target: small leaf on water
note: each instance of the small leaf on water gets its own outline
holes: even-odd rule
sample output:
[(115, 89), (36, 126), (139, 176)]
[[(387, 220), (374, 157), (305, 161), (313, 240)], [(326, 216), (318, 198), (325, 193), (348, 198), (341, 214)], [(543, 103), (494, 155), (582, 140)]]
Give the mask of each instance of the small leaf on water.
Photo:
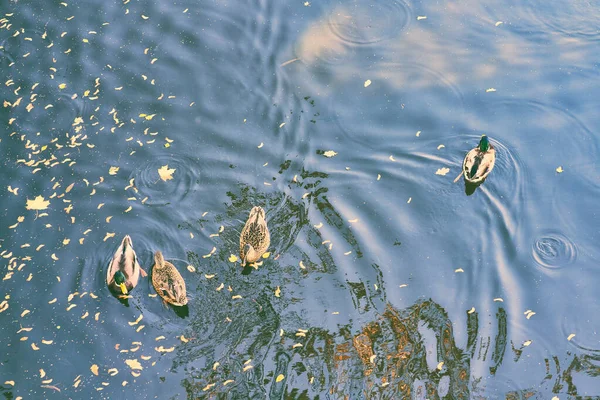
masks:
[(486, 93), (492, 92), (496, 92), (496, 89), (494, 88), (488, 88), (487, 90), (486, 88)]
[(237, 261), (238, 261), (238, 257), (232, 254), (231, 254), (228, 260), (233, 263)]
[(324, 156), (330, 158), (336, 156), (338, 153), (332, 150), (328, 150), (323, 153)]
[(364, 86), (365, 88), (371, 85), (372, 81), (371, 83), (371, 80), (367, 80), (364, 82)]
[(451, 170), (448, 168), (441, 168), (437, 170), (435, 174), (444, 176)]
[(275, 291), (275, 295), (276, 297), (280, 297), (281, 291), (280, 286), (277, 286), (276, 290)]
[(27, 199), (26, 209), (29, 210), (43, 210), (47, 209), (50, 203), (49, 201), (44, 200), (44, 196), (38, 196), (33, 200), (31, 200)]
[(567, 340), (570, 341), (574, 336), (575, 338), (576, 334), (572, 333), (568, 336)]
[(564, 168), (563, 170), (562, 166), (558, 166), (560, 167), (556, 168), (556, 172), (559, 173), (560, 173), (564, 172)]
[(137, 359), (128, 359), (124, 362), (133, 370), (142, 370), (143, 368)]
[(109, 175), (116, 175), (119, 170), (119, 167), (111, 166), (109, 169)]
[(279, 374), (276, 378), (276, 381), (277, 383), (280, 382), (285, 379), (285, 376), (283, 374)]
[(98, 376), (98, 372), (99, 368), (96, 364), (93, 364), (90, 368), (91, 372), (95, 375)]
[(177, 170), (175, 169), (170, 169), (169, 170), (168, 165), (164, 165), (159, 169), (158, 170), (159, 175), (162, 180), (165, 181), (173, 179), (173, 173)]

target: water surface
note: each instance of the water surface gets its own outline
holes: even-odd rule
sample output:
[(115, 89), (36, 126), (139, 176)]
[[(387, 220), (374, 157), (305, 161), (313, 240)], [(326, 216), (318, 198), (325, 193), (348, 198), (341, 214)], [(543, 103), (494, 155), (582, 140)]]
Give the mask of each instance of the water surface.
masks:
[[(339, 398), (570, 398), (600, 395), (599, 249), (597, 200), (600, 190), (598, 111), (600, 91), (598, 5), (588, 1), (424, 3), (400, 0), (158, 2), (157, 1), (77, 2), (9, 1), (0, 6), (0, 67), (2, 71), (2, 224), (0, 254), (5, 261), (0, 286), (0, 392), (7, 398)], [(142, 280), (125, 303), (111, 295), (105, 284), (106, 268), (123, 235), (130, 234), (143, 268), (151, 270), (154, 250), (160, 249), (184, 276), (190, 296), (187, 310), (163, 307), (147, 278)], [(245, 218), (253, 205), (265, 207), (272, 238), (270, 253), (257, 270), (243, 269), (235, 259)], [(496, 166), (487, 181), (472, 193), (453, 181), (467, 152), (486, 133), (497, 152)], [(41, 195), (48, 208), (27, 211), (26, 203)], [(158, 169), (175, 169), (170, 180), (161, 180)]]

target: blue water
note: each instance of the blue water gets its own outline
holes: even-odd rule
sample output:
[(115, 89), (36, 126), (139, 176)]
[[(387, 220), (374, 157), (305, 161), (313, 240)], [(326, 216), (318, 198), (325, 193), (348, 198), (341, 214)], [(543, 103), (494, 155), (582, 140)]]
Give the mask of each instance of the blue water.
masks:
[[(0, 322), (0, 392), (6, 399), (116, 398), (423, 399), (452, 398), (563, 399), (600, 395), (599, 228), (600, 52), (600, 3), (593, 1), (414, 2), (398, 0), (312, 1), (113, 1), (61, 2), (6, 0), (0, 5), (1, 139)], [(112, 296), (105, 284), (106, 268), (123, 235), (129, 234), (143, 268), (152, 270), (153, 252), (160, 249), (186, 279), (189, 303), (185, 311), (163, 306), (148, 278), (143, 278), (126, 302)], [(271, 235), (270, 254), (257, 269), (243, 269), (237, 260), (240, 231), (253, 205), (265, 208)], [(460, 172), (463, 158), (485, 133), (498, 153), (495, 167), (485, 183), (473, 191), (453, 180)], [(38, 196), (49, 202), (46, 209), (25, 209)], [(175, 170), (170, 180), (162, 181), (157, 170), (164, 166)]]

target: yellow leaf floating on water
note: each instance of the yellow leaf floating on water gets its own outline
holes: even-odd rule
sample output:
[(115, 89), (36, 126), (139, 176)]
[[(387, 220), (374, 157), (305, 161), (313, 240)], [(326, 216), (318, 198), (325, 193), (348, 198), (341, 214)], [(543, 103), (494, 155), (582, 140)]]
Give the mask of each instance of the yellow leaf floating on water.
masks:
[(437, 170), (435, 174), (444, 176), (451, 170), (448, 168), (441, 168)]
[(275, 295), (276, 297), (280, 297), (281, 291), (280, 286), (277, 286), (276, 290), (275, 291)]
[(427, 16), (417, 16), (417, 20), (423, 20), (427, 19)]
[(168, 165), (164, 165), (159, 169), (158, 170), (159, 175), (162, 180), (165, 181), (173, 179), (173, 173), (177, 170), (175, 169), (170, 169), (169, 170)]
[(98, 376), (98, 372), (99, 368), (96, 364), (93, 364), (90, 368), (91, 372), (95, 375)]
[(523, 346), (527, 347), (528, 346), (532, 343), (532, 340), (528, 340), (524, 342), (523, 345)]
[(369, 79), (364, 82), (364, 86), (365, 88), (371, 85), (372, 81)]
[(143, 314), (140, 314), (140, 315), (136, 320), (132, 322), (128, 322), (129, 325), (132, 326), (137, 325), (143, 318)]
[(556, 168), (556, 172), (559, 173), (560, 173), (564, 172), (564, 168), (563, 170), (562, 166), (558, 166), (560, 167)]
[(486, 93), (492, 92), (496, 92), (496, 89), (494, 88), (488, 88), (487, 90), (486, 88)]
[(159, 352), (170, 352), (174, 351), (175, 347), (166, 348), (162, 346), (158, 347), (156, 347), (155, 350)]
[(496, 27), (504, 23), (502, 22), (504, 21), (497, 21), (495, 24)]
[(128, 359), (124, 362), (133, 370), (142, 370), (143, 368), (137, 359)]
[(47, 209), (50, 203), (50, 202), (45, 200), (43, 196), (38, 196), (33, 200), (31, 200), (27, 199), (26, 209), (29, 210), (43, 210)]
[(284, 378), (285, 380), (285, 376), (283, 374), (279, 374), (276, 378), (276, 382), (281, 382)]
[(328, 150), (323, 153), (324, 156), (330, 158), (336, 156), (338, 153), (332, 150)]
[(120, 168), (120, 167), (111, 166), (109, 169), (109, 175), (116, 175)]
[(270, 255), (270, 252), (265, 252), (262, 256), (263, 259), (267, 259)]
[(105, 237), (104, 237), (103, 241), (107, 241), (110, 237), (111, 238), (115, 236), (115, 233), (111, 233), (107, 232)]
[(188, 265), (187, 268), (188, 271), (193, 273), (194, 272), (196, 271), (195, 267), (191, 265)]
[(64, 83), (60, 83), (62, 84), (58, 84), (60, 85), (58, 86), (61, 90), (66, 88), (68, 86)]
[(569, 341), (577, 335), (573, 333), (572, 333), (568, 336), (567, 340)]
[(15, 381), (9, 380), (11, 381), (5, 381), (4, 384), (7, 385), (13, 386), (15, 385)]
[(444, 363), (443, 361), (441, 362), (437, 365), (437, 369), (440, 370), (443, 368)]
[(238, 257), (236, 255), (232, 254), (231, 254), (228, 260), (233, 263), (238, 261)]

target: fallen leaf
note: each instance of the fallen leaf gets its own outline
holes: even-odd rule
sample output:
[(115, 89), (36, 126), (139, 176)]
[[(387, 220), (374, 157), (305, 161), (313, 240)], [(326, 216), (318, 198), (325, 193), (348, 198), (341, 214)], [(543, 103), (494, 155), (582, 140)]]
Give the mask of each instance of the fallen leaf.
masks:
[(570, 341), (574, 336), (575, 338), (576, 334), (572, 333), (568, 336), (567, 340)]
[(417, 20), (422, 20), (427, 19), (427, 16), (417, 16)]
[(98, 376), (98, 372), (99, 368), (96, 364), (93, 364), (90, 368), (91, 372), (95, 375)]
[(142, 370), (143, 368), (137, 359), (128, 359), (124, 362), (133, 370)]
[(26, 209), (29, 210), (43, 210), (47, 209), (50, 203), (50, 202), (45, 200), (43, 196), (38, 196), (33, 200), (31, 200), (27, 199)]
[(285, 376), (283, 374), (279, 374), (276, 378), (276, 382), (281, 382), (284, 378), (285, 380)]
[(556, 172), (559, 173), (560, 173), (564, 172), (564, 168), (563, 170), (562, 166), (558, 166), (560, 167), (556, 168)]
[(281, 291), (280, 287), (278, 285), (275, 291), (275, 295), (276, 297), (280, 297)]
[(109, 175), (116, 175), (120, 168), (119, 167), (111, 166), (109, 169)]
[(159, 169), (158, 170), (160, 177), (163, 181), (165, 181), (173, 179), (173, 173), (177, 170), (175, 169), (170, 169), (169, 170), (168, 165), (164, 165)]
[(328, 150), (323, 153), (324, 156), (330, 158), (336, 156), (338, 153), (332, 150)]
[(435, 174), (444, 176), (451, 170), (448, 168), (441, 168), (437, 170)]
[(367, 80), (364, 82), (364, 86), (365, 88), (371, 85), (372, 81), (371, 80)]
[(492, 92), (496, 92), (496, 89), (494, 88), (488, 88), (487, 90), (486, 88), (486, 93)]
[(238, 257), (232, 254), (231, 254), (228, 260), (233, 263), (237, 261), (238, 261)]

